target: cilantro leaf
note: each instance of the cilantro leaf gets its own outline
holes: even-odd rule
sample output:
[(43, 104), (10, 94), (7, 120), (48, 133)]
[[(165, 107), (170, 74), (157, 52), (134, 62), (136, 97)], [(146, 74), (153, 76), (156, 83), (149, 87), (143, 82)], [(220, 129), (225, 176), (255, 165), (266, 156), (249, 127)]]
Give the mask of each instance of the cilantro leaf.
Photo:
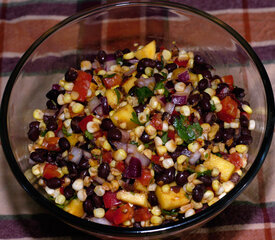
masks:
[(115, 76), (117, 74), (115, 73), (111, 74), (107, 74), (102, 77), (104, 78), (111, 78)]
[(118, 98), (117, 103), (119, 103), (121, 96), (121, 95), (118, 89), (116, 87), (114, 90), (117, 96), (117, 100)]
[(67, 129), (64, 127), (66, 126), (62, 126), (62, 131), (65, 136), (68, 136), (66, 137), (73, 135), (69, 133), (68, 133)]
[(216, 108), (214, 104), (211, 104), (211, 110), (210, 108), (211, 112), (213, 112), (217, 109)]
[(161, 208), (162, 213), (166, 215), (177, 215), (178, 214), (178, 210), (176, 209), (174, 209), (170, 211), (162, 209)]
[(120, 57), (116, 59), (116, 63), (119, 65), (123, 65), (123, 62), (122, 57)]
[(44, 137), (46, 135), (47, 131), (48, 130), (45, 130), (39, 134), (41, 135), (39, 136)]
[(173, 124), (173, 125), (177, 131), (178, 135), (187, 143), (191, 143), (192, 142), (200, 136), (201, 136), (202, 132), (202, 128), (201, 128), (199, 123), (193, 123), (192, 125), (188, 125), (186, 119), (186, 118), (181, 115), (180, 118), (176, 118)]
[(204, 176), (206, 175), (211, 176), (211, 170), (207, 170), (203, 172), (198, 172), (197, 175), (197, 177)]
[(159, 73), (166, 79), (167, 79), (168, 74), (164, 72)]
[(131, 141), (130, 144), (138, 146), (138, 143), (134, 141)]
[(214, 153), (216, 156), (221, 157), (222, 157), (221, 153)]
[(130, 120), (138, 125), (143, 125), (139, 120), (137, 115), (136, 112), (132, 112), (132, 118)]
[(164, 145), (165, 143), (166, 145), (166, 141), (167, 142), (169, 138), (168, 137), (168, 132), (164, 132), (162, 136), (161, 135), (161, 139)]
[(163, 89), (164, 89), (164, 96), (167, 97), (168, 97), (169, 93), (169, 92), (165, 86), (164, 83), (164, 81), (161, 81), (157, 83), (154, 89), (154, 90)]
[(154, 94), (149, 88), (144, 86), (145, 87), (137, 88), (136, 90), (136, 94), (138, 98), (138, 102), (141, 104), (144, 104), (147, 98), (148, 98), (154, 95)]
[(86, 135), (84, 136), (90, 140), (93, 140), (94, 137), (92, 133), (91, 133), (86, 130), (84, 134)]

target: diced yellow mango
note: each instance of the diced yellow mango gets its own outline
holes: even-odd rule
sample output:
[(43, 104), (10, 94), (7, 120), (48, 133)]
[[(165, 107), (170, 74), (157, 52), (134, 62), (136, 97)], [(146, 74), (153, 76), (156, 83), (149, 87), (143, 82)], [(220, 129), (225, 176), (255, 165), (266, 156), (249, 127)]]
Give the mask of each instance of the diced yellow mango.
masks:
[(78, 136), (79, 138), (80, 134), (73, 134), (70, 136), (66, 137), (68, 141), (69, 141), (71, 146), (75, 146), (78, 141)]
[(197, 85), (199, 81), (198, 75), (191, 72), (189, 72), (189, 79), (193, 86), (196, 87), (197, 87)]
[(142, 193), (135, 193), (129, 192), (122, 190), (116, 193), (118, 194), (116, 195), (117, 199), (121, 200), (121, 201), (133, 204), (138, 206), (147, 207), (149, 206), (149, 203), (148, 203), (146, 194)]
[(148, 58), (153, 59), (155, 58), (156, 48), (156, 43), (154, 39), (153, 41), (152, 41), (140, 49), (135, 52), (135, 55), (137, 59)]
[(117, 95), (114, 89), (107, 89), (105, 95), (106, 93), (106, 97), (109, 105), (114, 109), (116, 108), (118, 104), (118, 100)]
[(137, 124), (132, 121), (131, 122), (132, 116), (132, 114), (134, 111), (133, 107), (129, 104), (128, 104), (124, 106), (115, 111), (111, 117), (110, 117), (115, 126), (119, 127), (123, 129), (132, 129), (138, 126), (137, 125)]
[(146, 187), (143, 185), (137, 180), (134, 182), (134, 186), (135, 190), (142, 192), (148, 192), (147, 187)]
[(131, 88), (135, 85), (135, 80), (136, 82), (137, 78), (133, 76), (127, 80), (122, 86), (124, 89), (127, 94)]
[(220, 171), (221, 175), (221, 177), (220, 175), (222, 181), (228, 181), (235, 170), (235, 166), (230, 162), (224, 159), (213, 154), (210, 154), (210, 156), (209, 160), (206, 161), (202, 164), (209, 169), (217, 168)]
[(82, 217), (84, 215), (83, 202), (82, 202), (78, 199), (73, 199), (68, 205), (64, 207), (64, 210), (69, 213), (78, 217)]
[(158, 199), (158, 201), (162, 209), (168, 210), (172, 210), (173, 209), (178, 208), (186, 204), (190, 201), (186, 196), (184, 191), (182, 187), (178, 193), (177, 193), (171, 190), (168, 192), (163, 192), (161, 187), (159, 186), (158, 185), (155, 192)]

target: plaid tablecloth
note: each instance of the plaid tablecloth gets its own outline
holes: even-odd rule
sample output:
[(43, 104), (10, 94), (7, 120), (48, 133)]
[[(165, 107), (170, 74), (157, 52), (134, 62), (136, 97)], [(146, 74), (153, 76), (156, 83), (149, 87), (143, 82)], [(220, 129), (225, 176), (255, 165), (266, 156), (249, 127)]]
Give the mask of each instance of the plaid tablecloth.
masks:
[[(274, 152), (275, 143), (274, 140), (264, 164), (257, 176), (249, 187), (221, 214), (204, 226), (200, 228), (188, 238), (193, 239), (252, 240), (275, 239), (275, 165)], [(88, 7), (105, 3), (108, 1), (70, 0), (0, 0), (0, 99), (10, 74), (20, 57), (35, 39), (52, 26), (72, 14)], [(14, 178), (10, 170), (0, 147), (0, 239), (88, 239), (86, 235), (68, 226), (51, 216), (27, 195)], [(275, 0), (232, 0), (228, 1), (206, 0), (188, 0), (179, 2), (207, 11), (226, 22), (241, 34), (253, 47), (265, 65), (274, 89), (275, 85)]]

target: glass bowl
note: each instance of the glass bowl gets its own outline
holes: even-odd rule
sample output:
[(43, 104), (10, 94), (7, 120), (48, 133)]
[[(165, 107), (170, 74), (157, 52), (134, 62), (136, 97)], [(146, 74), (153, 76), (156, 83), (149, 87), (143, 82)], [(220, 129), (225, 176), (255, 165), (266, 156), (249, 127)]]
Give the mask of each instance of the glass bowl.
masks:
[[(3, 148), (8, 162), (16, 178), (23, 188), (40, 204), (61, 220), (76, 228), (99, 237), (125, 239), (132, 237), (143, 237), (147, 239), (181, 236), (182, 232), (190, 230), (208, 221), (219, 213), (227, 206), (245, 189), (255, 176), (263, 163), (268, 151), (272, 139), (274, 124), (274, 101), (271, 85), (262, 63), (248, 43), (236, 32), (230, 27), (218, 19), (206, 13), (188, 6), (165, 2), (118, 2), (81, 12), (66, 19), (50, 29), (34, 42), (19, 61), (11, 75), (4, 92), (1, 109), (1, 136)], [(171, 47), (174, 40), (178, 47), (200, 53), (208, 62), (215, 67), (213, 74), (224, 75), (233, 74), (237, 86), (243, 87), (247, 94), (246, 98), (250, 103), (254, 111), (252, 117), (256, 122), (256, 128), (253, 132), (253, 142), (249, 152), (249, 159), (247, 169), (239, 183), (223, 198), (208, 208), (190, 217), (170, 224), (144, 228), (125, 228), (102, 225), (76, 217), (62, 210), (47, 199), (37, 185), (28, 181), (24, 174), (29, 167), (29, 158), (27, 133), (28, 129), (28, 123), (32, 121), (32, 111), (36, 108), (45, 108), (44, 96), (54, 82), (60, 81), (69, 66), (76, 66), (84, 59), (88, 59), (102, 49), (109, 53), (113, 53), (116, 49), (132, 48), (134, 43), (145, 44), (154, 39), (159, 46)]]

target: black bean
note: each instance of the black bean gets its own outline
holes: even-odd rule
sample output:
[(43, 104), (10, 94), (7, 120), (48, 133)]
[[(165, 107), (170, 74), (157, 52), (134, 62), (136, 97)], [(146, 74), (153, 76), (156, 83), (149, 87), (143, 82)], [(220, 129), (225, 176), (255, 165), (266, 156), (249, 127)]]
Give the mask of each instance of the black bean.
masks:
[(96, 58), (101, 64), (104, 63), (107, 57), (106, 52), (102, 50), (98, 51)]
[(165, 67), (166, 68), (168, 72), (172, 72), (173, 71), (177, 68), (177, 64), (175, 63), (168, 63), (170, 64), (166, 64)]
[(83, 157), (82, 157), (80, 161), (79, 160), (78, 168), (81, 169), (88, 169), (90, 167), (89, 160)]
[(200, 64), (205, 64), (205, 62), (204, 58), (199, 55), (195, 55), (194, 58), (194, 62)]
[(238, 144), (250, 145), (252, 142), (253, 141), (252, 136), (246, 135), (242, 135), (238, 140)]
[(212, 75), (210, 71), (208, 70), (204, 70), (200, 73), (202, 74), (204, 78), (211, 79), (212, 77)]
[(173, 81), (167, 81), (165, 85), (166, 88), (170, 89), (174, 89), (174, 85)]
[(187, 99), (188, 104), (194, 106), (198, 104), (200, 100), (200, 94), (191, 94), (193, 95), (189, 95), (188, 100)]
[(55, 162), (57, 157), (57, 153), (55, 152), (49, 151), (51, 152), (48, 152), (47, 158), (47, 162), (51, 163)]
[(233, 128), (229, 128), (227, 129), (223, 129), (223, 130), (222, 134), (223, 132), (222, 138), (223, 136), (223, 141), (225, 142), (230, 139), (234, 137), (235, 131)]
[(39, 128), (40, 124), (40, 122), (38, 121), (34, 121), (29, 124), (29, 128)]
[(176, 150), (172, 153), (170, 153), (170, 156), (175, 162), (180, 155), (185, 155), (189, 157), (191, 156), (191, 153), (186, 147), (182, 146), (177, 146)]
[(219, 83), (216, 90), (216, 94), (219, 98), (220, 99), (222, 100), (223, 99), (227, 96), (230, 95), (231, 92), (229, 87), (228, 84), (224, 83), (220, 83), (220, 85)]
[(86, 170), (83, 170), (80, 172), (78, 177), (82, 179), (83, 179), (87, 176), (89, 176), (89, 172), (88, 169), (84, 169)]
[(221, 142), (223, 139), (223, 130), (222, 129), (218, 129), (220, 130), (216, 133), (214, 141), (217, 142)]
[(245, 115), (241, 114), (240, 119), (240, 125), (243, 127), (248, 127), (249, 125), (249, 121), (247, 117)]
[(198, 181), (199, 180), (203, 182), (205, 186), (211, 186), (212, 185), (212, 181), (211, 177), (207, 175), (203, 175), (203, 176), (198, 177)]
[(70, 68), (65, 74), (65, 80), (68, 82), (74, 82), (78, 76), (78, 73), (76, 69), (72, 68)]
[(77, 170), (77, 165), (75, 163), (71, 162), (67, 162), (67, 167), (69, 172), (68, 176), (70, 177), (68, 178), (74, 179), (76, 178), (78, 173)]
[(117, 50), (114, 54), (116, 60), (117, 59), (123, 57), (123, 52), (121, 50)]
[(92, 196), (90, 195), (94, 194), (94, 189), (95, 187), (92, 183), (90, 186), (86, 188), (86, 192), (87, 196)]
[(59, 139), (58, 144), (61, 150), (64, 151), (69, 150), (71, 146), (70, 147), (70, 142), (66, 139), (68, 138), (63, 137)]
[(164, 225), (175, 222), (171, 219), (165, 219), (162, 223), (161, 225)]
[(73, 117), (71, 123), (71, 127), (73, 132), (76, 133), (81, 133), (82, 131), (80, 127), (79, 128), (79, 123), (83, 118), (84, 117), (75, 116), (77, 117)]
[(57, 152), (59, 153), (56, 153), (56, 160), (55, 161), (58, 167), (60, 167), (67, 166), (68, 162), (62, 157), (62, 153), (61, 152)]
[(88, 214), (93, 214), (93, 210), (94, 208), (93, 204), (92, 199), (88, 198), (83, 202), (83, 207), (84, 211)]
[(175, 174), (176, 172), (174, 167), (170, 167), (172, 168), (166, 169), (165, 170), (163, 174), (163, 177), (167, 177), (166, 181), (163, 180), (163, 183), (166, 184), (173, 182), (175, 179)]
[(158, 205), (158, 200), (156, 195), (154, 191), (149, 191), (148, 196), (148, 200), (151, 205), (151, 206), (155, 206)]
[(104, 119), (103, 119), (101, 124), (100, 127), (102, 130), (107, 131), (115, 127), (114, 126), (114, 125), (111, 119), (107, 118), (106, 118)]
[(126, 48), (122, 50), (123, 54), (127, 54), (127, 53), (131, 52), (129, 48)]
[(202, 200), (204, 194), (205, 188), (206, 187), (202, 184), (197, 184), (199, 185), (196, 185), (192, 192), (192, 197), (194, 201), (199, 202)]
[(235, 184), (239, 182), (240, 178), (240, 175), (236, 172), (234, 173), (233, 173), (230, 179), (231, 182), (235, 183)]
[(156, 67), (160, 72), (163, 68), (163, 63), (160, 61), (156, 61)]
[(141, 228), (141, 224), (139, 222), (135, 222), (133, 225), (134, 228)]
[(110, 172), (110, 167), (108, 163), (103, 162), (103, 164), (102, 162), (98, 168), (98, 176), (102, 178), (107, 179), (108, 176)]
[(143, 132), (141, 136), (140, 139), (143, 143), (149, 143), (151, 140), (149, 135), (144, 131)]
[(32, 141), (36, 141), (39, 137), (41, 130), (40, 132), (39, 128), (33, 127), (31, 128), (30, 128), (27, 134), (29, 139)]
[(136, 113), (140, 113), (143, 112), (146, 106), (145, 104), (141, 104), (136, 107), (134, 107), (134, 109)]
[(202, 79), (198, 82), (198, 90), (201, 92), (205, 90), (208, 86), (208, 80), (204, 78)]
[(203, 99), (200, 101), (200, 105), (203, 110), (204, 111), (209, 112), (211, 109), (211, 104), (209, 100)]
[(52, 100), (48, 100), (46, 103), (47, 108), (51, 110), (57, 110), (58, 109), (57, 104), (53, 101)]
[(35, 151), (30, 154), (30, 157), (33, 161), (41, 163), (47, 161), (48, 151), (45, 149), (36, 149)]
[(50, 178), (52, 179), (48, 179), (46, 180), (46, 184), (49, 188), (53, 189), (56, 189), (60, 187), (61, 187), (62, 182), (61, 181), (59, 178)]
[(178, 185), (182, 186), (188, 182), (187, 178), (190, 176), (190, 172), (186, 170), (182, 171), (178, 171), (177, 176), (176, 174), (176, 178), (175, 180)]
[(136, 86), (134, 86), (129, 90), (128, 95), (133, 96), (137, 95), (136, 94), (136, 91), (138, 87)]
[(51, 89), (46, 95), (47, 98), (54, 101), (55, 102), (57, 102), (57, 98), (59, 95), (60, 94), (58, 90)]
[(157, 73), (156, 73), (152, 76), (154, 77), (156, 82), (160, 82), (164, 80), (164, 78), (161, 74)]
[(122, 135), (121, 131), (117, 128), (113, 128), (109, 130), (107, 134), (107, 136), (108, 140), (115, 141), (120, 141), (122, 137)]
[(161, 165), (155, 164), (153, 167), (155, 174), (156, 172), (155, 177), (158, 175), (163, 173), (165, 169), (160, 166)]
[(250, 136), (251, 136), (251, 131), (246, 127), (242, 127), (241, 130), (241, 135)]
[(75, 194), (75, 192), (71, 185), (70, 185), (64, 188), (64, 195), (66, 199), (71, 199)]
[(235, 87), (232, 92), (233, 92), (233, 94), (237, 97), (235, 98), (241, 99), (245, 97), (245, 94), (244, 89), (237, 87)]
[(91, 195), (91, 197), (94, 207), (99, 208), (103, 206), (104, 206), (102, 197), (97, 196), (95, 193)]
[(45, 123), (48, 130), (51, 131), (55, 131), (58, 127), (57, 121), (56, 120), (54, 116), (48, 116), (44, 115), (43, 118), (44, 123)]

